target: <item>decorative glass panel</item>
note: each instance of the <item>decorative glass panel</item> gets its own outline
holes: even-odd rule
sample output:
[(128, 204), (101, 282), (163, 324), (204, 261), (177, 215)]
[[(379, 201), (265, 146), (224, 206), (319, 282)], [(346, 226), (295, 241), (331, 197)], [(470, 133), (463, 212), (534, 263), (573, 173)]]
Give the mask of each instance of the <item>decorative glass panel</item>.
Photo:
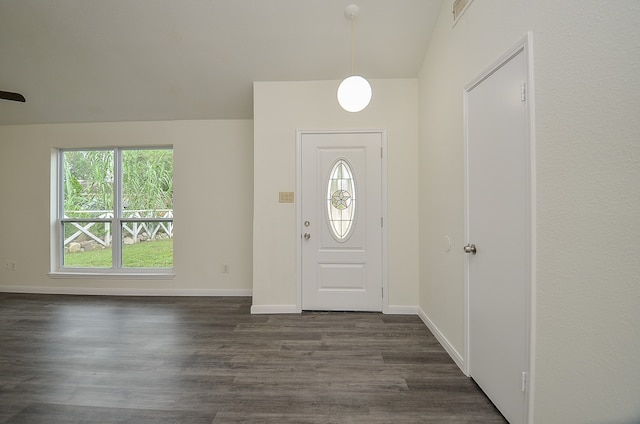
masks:
[(335, 239), (340, 242), (347, 241), (354, 223), (356, 202), (356, 196), (355, 183), (352, 170), (348, 162), (344, 159), (338, 159), (330, 172), (327, 193), (327, 207), (329, 226)]

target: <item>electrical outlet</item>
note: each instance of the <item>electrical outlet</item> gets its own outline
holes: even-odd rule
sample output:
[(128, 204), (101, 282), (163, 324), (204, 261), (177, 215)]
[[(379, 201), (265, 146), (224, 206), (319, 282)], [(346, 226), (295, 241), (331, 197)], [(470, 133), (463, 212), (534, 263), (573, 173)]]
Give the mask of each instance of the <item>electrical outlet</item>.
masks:
[(229, 266), (225, 264), (223, 267), (222, 273), (227, 274), (229, 273)]
[(12, 271), (16, 271), (17, 268), (16, 263), (14, 260), (10, 259), (8, 259), (5, 264), (5, 269), (8, 270)]

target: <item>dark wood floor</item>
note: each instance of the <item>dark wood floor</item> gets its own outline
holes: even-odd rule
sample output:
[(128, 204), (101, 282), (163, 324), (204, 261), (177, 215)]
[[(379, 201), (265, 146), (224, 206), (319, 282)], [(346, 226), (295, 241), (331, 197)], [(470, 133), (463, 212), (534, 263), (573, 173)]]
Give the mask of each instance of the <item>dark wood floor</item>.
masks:
[(304, 313), (300, 315), (250, 315), (250, 298), (148, 298), (33, 295), (0, 293), (0, 423), (56, 424), (165, 423), (188, 424), (237, 423), (501, 423), (505, 421), (474, 383), (462, 374), (418, 317), (360, 313)]

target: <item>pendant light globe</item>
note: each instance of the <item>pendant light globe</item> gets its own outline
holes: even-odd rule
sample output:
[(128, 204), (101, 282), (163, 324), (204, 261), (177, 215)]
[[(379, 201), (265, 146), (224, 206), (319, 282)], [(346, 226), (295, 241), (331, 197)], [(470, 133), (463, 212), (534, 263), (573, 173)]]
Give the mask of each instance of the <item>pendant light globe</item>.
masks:
[(372, 95), (372, 91), (371, 86), (367, 80), (361, 76), (353, 75), (343, 80), (338, 87), (337, 96), (338, 102), (343, 109), (349, 112), (359, 112), (366, 108), (370, 102)]

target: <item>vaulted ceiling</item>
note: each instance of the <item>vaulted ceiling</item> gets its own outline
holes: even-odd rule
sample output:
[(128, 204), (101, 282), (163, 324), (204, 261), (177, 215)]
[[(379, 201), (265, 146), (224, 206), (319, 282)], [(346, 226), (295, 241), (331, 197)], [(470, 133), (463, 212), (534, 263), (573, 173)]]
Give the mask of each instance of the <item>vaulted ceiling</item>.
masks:
[(0, 5), (0, 90), (19, 92), (27, 98), (24, 104), (0, 99), (0, 124), (201, 119), (253, 118), (252, 81), (273, 81), (340, 80), (351, 73), (351, 24), (344, 14), (346, 6), (355, 2), (361, 11), (355, 22), (355, 72), (371, 79), (417, 77), (443, 0), (83, 0), (1, 0)]

